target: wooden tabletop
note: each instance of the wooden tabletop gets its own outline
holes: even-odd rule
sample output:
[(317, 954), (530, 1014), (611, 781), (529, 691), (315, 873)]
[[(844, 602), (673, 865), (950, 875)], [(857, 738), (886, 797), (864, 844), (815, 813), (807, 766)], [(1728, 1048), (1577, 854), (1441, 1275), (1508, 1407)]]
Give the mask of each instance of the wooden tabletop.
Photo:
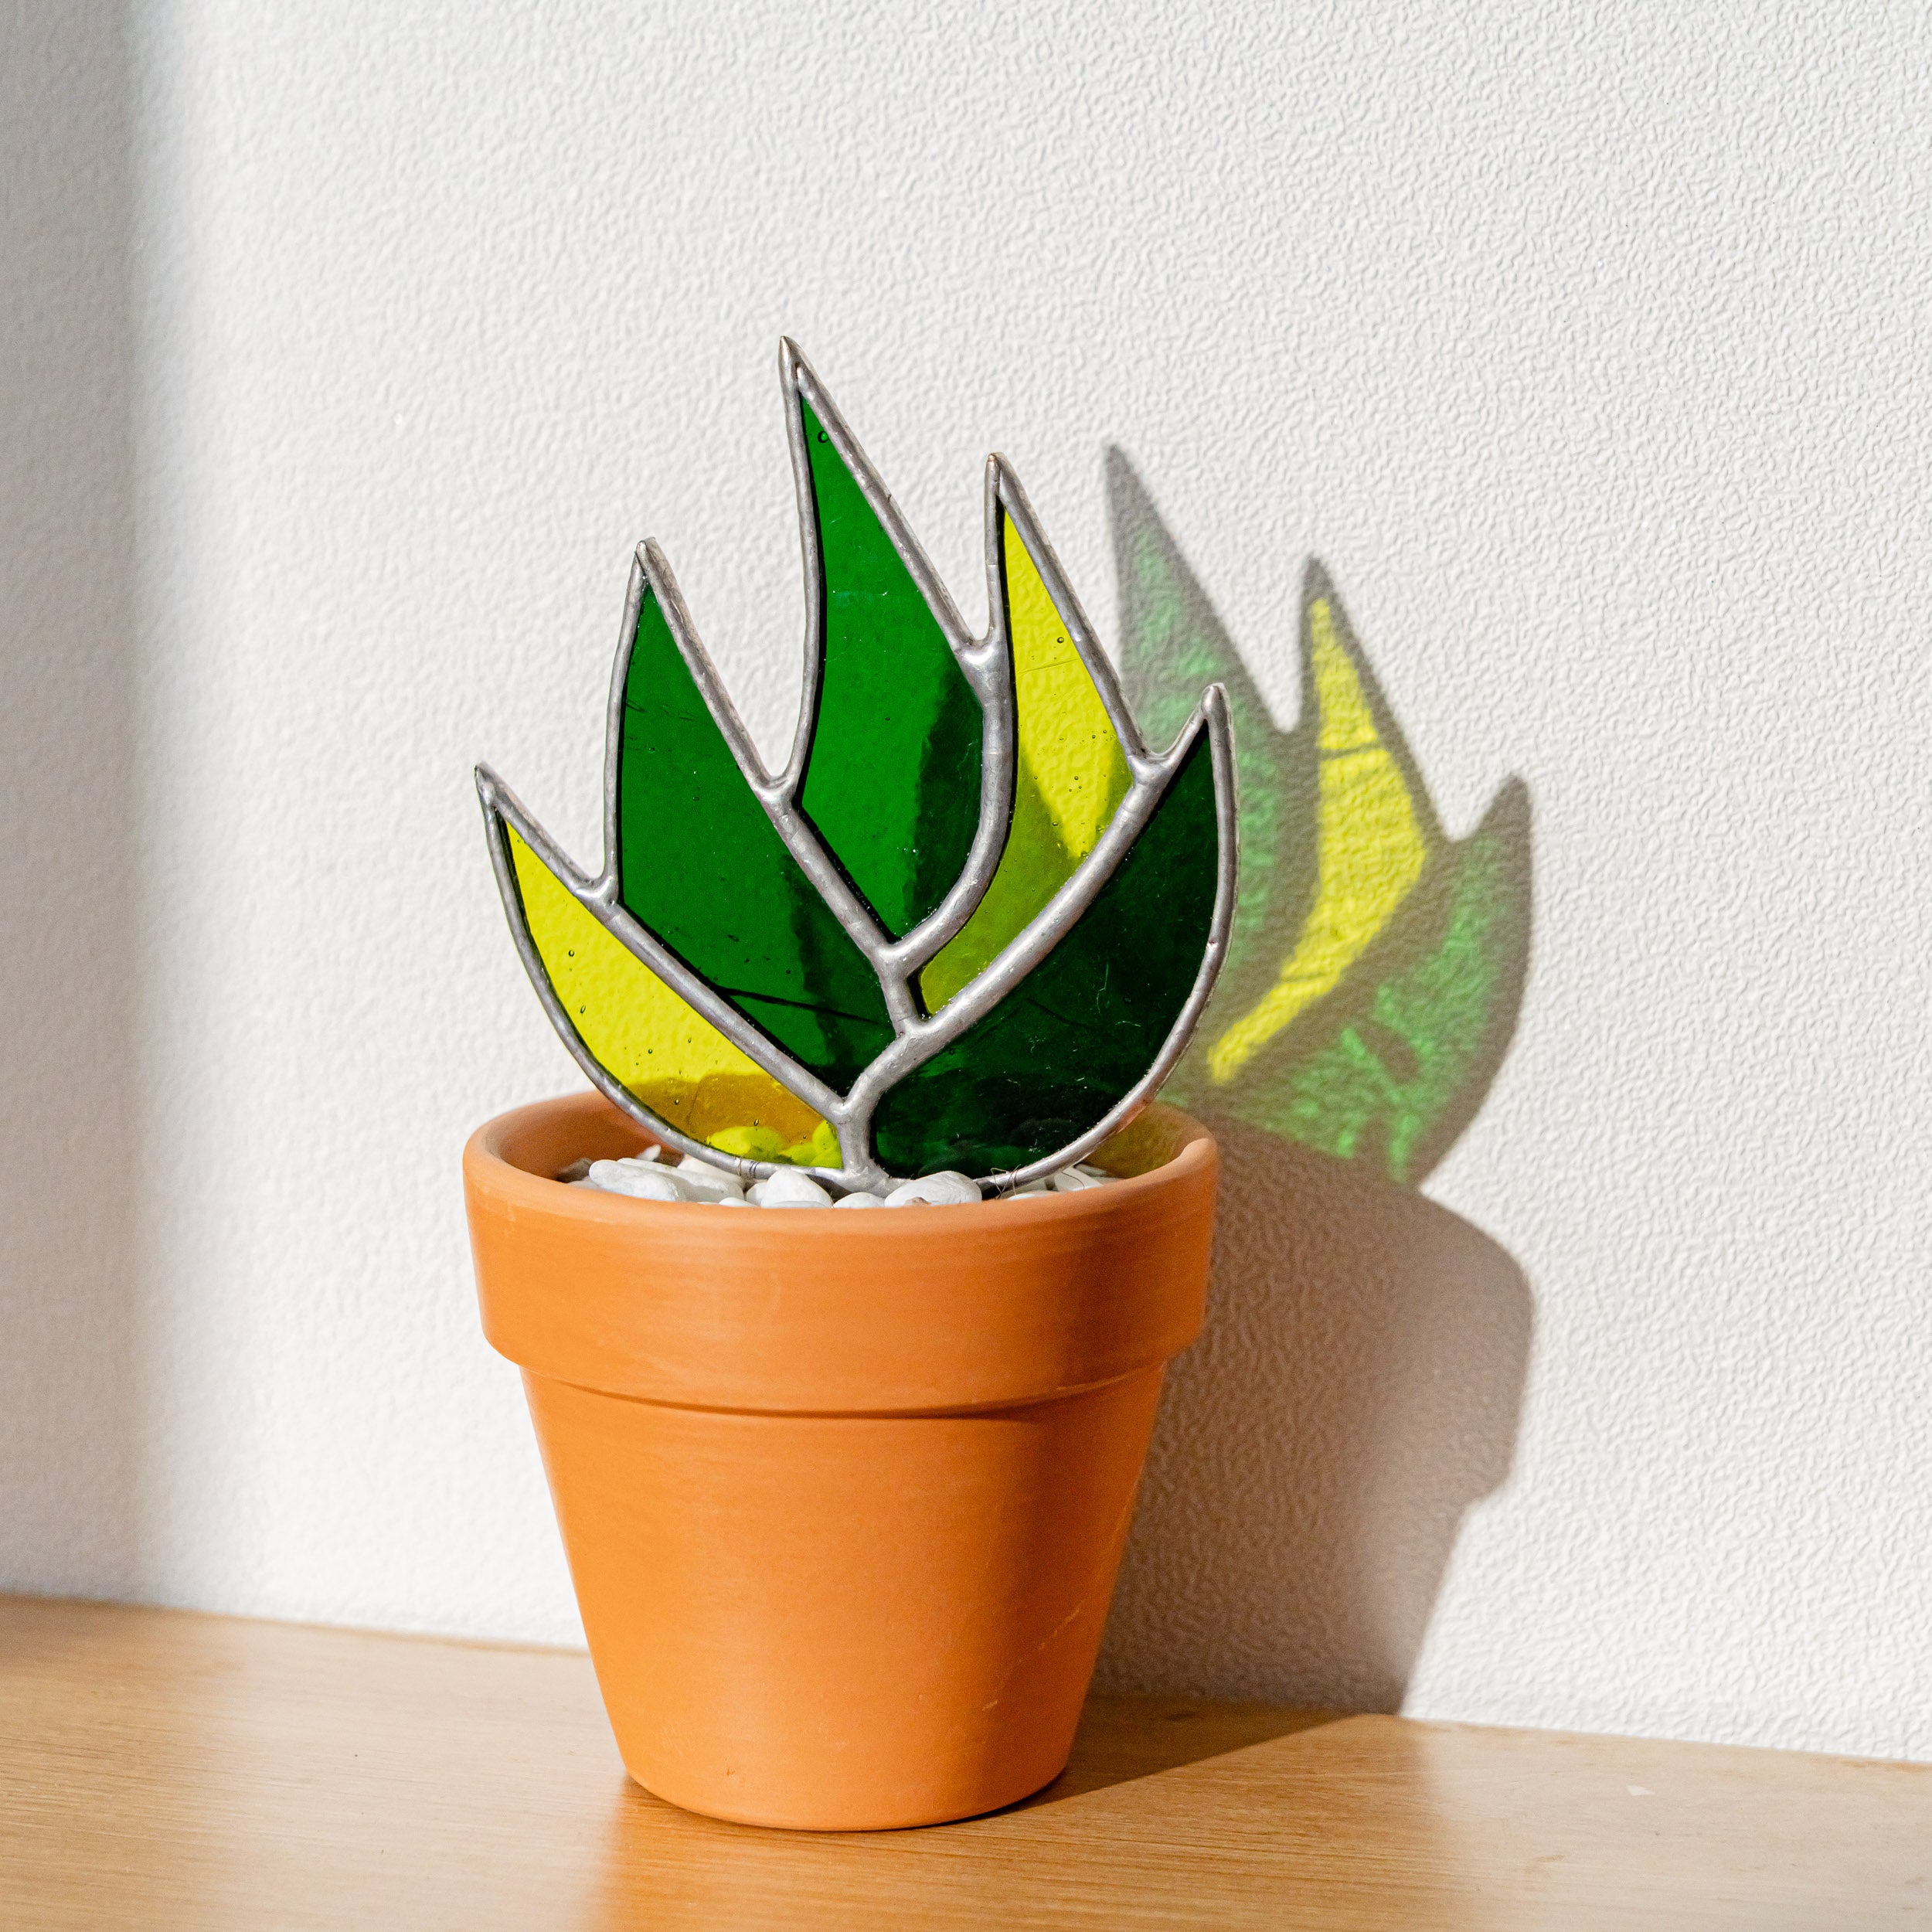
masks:
[(0, 1922), (9, 1932), (394, 1927), (406, 1932), (767, 1927), (1348, 1928), (1751, 1928), (1753, 1932), (1932, 1925), (1932, 1767), (1161, 1700), (1096, 1698), (1066, 1776), (1026, 1805), (964, 1824), (891, 1833), (825, 1836), (760, 1832), (682, 1814), (624, 1778), (582, 1656), (120, 1607), (0, 1598)]

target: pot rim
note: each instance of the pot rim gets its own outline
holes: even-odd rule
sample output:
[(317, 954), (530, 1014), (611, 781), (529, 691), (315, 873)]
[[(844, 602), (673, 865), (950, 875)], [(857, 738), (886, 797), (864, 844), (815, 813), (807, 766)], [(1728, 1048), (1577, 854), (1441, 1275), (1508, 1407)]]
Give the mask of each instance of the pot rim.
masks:
[(582, 1155), (633, 1151), (649, 1137), (597, 1093), (584, 1090), (500, 1114), (471, 1136), (463, 1165), (479, 1298), (488, 1342), (528, 1373), (633, 1399), (748, 1413), (914, 1414), (1029, 1404), (1091, 1388), (1163, 1362), (1192, 1341), (1202, 1318), (1219, 1162), (1213, 1137), (1195, 1120), (1169, 1107), (1151, 1107), (1107, 1147), (1117, 1162), (1145, 1168), (1107, 1187), (1027, 1199), (859, 1213), (784, 1209), (726, 1215), (705, 1204), (645, 1201), (561, 1184), (551, 1176)]
[[(707, 1209), (710, 1203), (655, 1201), (570, 1185), (515, 1158), (515, 1141), (547, 1126), (566, 1102), (580, 1102), (587, 1128), (621, 1123), (630, 1139), (675, 1151), (614, 1109), (593, 1090), (583, 1089), (519, 1106), (488, 1120), (470, 1136), (462, 1155), (465, 1177), (485, 1178), (506, 1196), (546, 1210), (620, 1226)], [(1151, 1103), (1083, 1161), (1100, 1166), (1107, 1154), (1131, 1163), (1154, 1153), (1161, 1156), (1102, 1188), (1021, 1197), (995, 1197), (953, 1206), (918, 1205), (920, 1221), (965, 1230), (988, 1207), (1041, 1221), (1077, 1220), (1175, 1181), (1215, 1156), (1213, 1136), (1194, 1117), (1165, 1103)], [(876, 1216), (863, 1213), (839, 1215), (831, 1229), (818, 1226), (822, 1209), (774, 1209), (802, 1223), (804, 1238), (877, 1239), (893, 1232), (889, 1223), (875, 1226)]]

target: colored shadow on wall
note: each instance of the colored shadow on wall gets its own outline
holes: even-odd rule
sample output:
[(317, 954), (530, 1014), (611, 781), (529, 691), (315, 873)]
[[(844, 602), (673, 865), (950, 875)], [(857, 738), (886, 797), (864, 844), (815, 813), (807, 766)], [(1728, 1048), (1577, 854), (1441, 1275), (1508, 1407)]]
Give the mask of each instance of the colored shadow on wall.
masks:
[(1362, 1710), (1400, 1709), (1465, 1511), (1508, 1478), (1534, 1322), (1530, 1288), (1513, 1258), (1478, 1229), (1415, 1191), (1477, 1114), (1509, 1046), (1523, 994), (1530, 931), (1531, 825), (1527, 789), (1512, 778), (1468, 836), (1451, 839), (1334, 587), (1318, 565), (1307, 570), (1300, 613), (1301, 717), (1282, 731), (1138, 475), (1117, 451), (1108, 455), (1108, 492), (1118, 574), (1122, 680), (1151, 743), (1172, 737), (1189, 692), (1224, 682), (1233, 713), (1242, 854), (1237, 912), (1222, 981), (1167, 1096), (1209, 1121), (1222, 1145), (1225, 1179), (1208, 1322), (1202, 1339), (1173, 1366), (1100, 1667), (1114, 1687)]
[(1476, 831), (1458, 842), (1444, 835), (1416, 763), (1325, 571), (1311, 563), (1304, 577), (1301, 616), (1301, 715), (1294, 730), (1281, 731), (1131, 470), (1116, 454), (1109, 479), (1121, 588), (1123, 681), (1152, 741), (1164, 742), (1185, 717), (1189, 692), (1214, 679), (1227, 685), (1234, 725), (1242, 858), (1240, 886), (1228, 959), (1213, 1004), (1166, 1095), (1193, 1111), (1234, 1118), (1413, 1185), (1439, 1162), (1476, 1113), (1508, 1049), (1520, 1006), (1530, 932), (1530, 819), (1527, 789), (1514, 778), (1502, 787)]

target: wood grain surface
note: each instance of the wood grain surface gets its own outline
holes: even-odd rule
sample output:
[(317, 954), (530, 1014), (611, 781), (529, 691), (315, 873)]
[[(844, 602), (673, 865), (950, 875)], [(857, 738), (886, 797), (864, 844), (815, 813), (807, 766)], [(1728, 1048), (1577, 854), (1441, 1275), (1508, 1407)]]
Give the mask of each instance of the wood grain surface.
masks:
[(0, 1598), (0, 1921), (9, 1931), (393, 1927), (412, 1932), (651, 1928), (1089, 1927), (1449, 1928), (1748, 1927), (1757, 1932), (1932, 1925), (1932, 1767), (1154, 1699), (1093, 1699), (1069, 1773), (1028, 1804), (991, 1817), (927, 1830), (827, 1837), (765, 1832), (681, 1814), (624, 1778), (582, 1656), (105, 1606)]

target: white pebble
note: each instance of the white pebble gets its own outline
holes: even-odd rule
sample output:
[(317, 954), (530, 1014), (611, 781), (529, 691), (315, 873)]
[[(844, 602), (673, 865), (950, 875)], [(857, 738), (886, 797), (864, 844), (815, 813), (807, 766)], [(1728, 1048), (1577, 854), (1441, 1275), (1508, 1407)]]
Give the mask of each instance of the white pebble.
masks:
[[(806, 1174), (783, 1168), (747, 1190), (736, 1173), (689, 1154), (674, 1163), (660, 1161), (660, 1149), (654, 1145), (630, 1158), (574, 1163), (559, 1176), (566, 1185), (652, 1201), (690, 1202), (727, 1206), (873, 1208), (971, 1204), (983, 1199), (978, 1185), (961, 1172), (949, 1171), (900, 1182), (883, 1182), (877, 1190), (859, 1189), (835, 1199), (828, 1189)], [(1081, 1162), (994, 1198), (1008, 1199), (1083, 1191), (1113, 1182), (1117, 1177)]]
[(1057, 1172), (1049, 1177), (1050, 1185), (1057, 1192), (1070, 1193), (1096, 1188), (1107, 1184), (1113, 1177), (1102, 1175), (1096, 1171), (1085, 1171), (1078, 1165)]
[(599, 1162), (593, 1163), (587, 1179), (588, 1184), (608, 1192), (634, 1198), (665, 1201), (680, 1201), (685, 1197), (668, 1172), (643, 1162)]
[(770, 1208), (806, 1208), (832, 1206), (832, 1199), (828, 1191), (808, 1175), (781, 1169), (750, 1189), (750, 1200), (759, 1206)]
[(743, 1183), (736, 1175), (689, 1155), (668, 1172), (685, 1192), (686, 1198), (713, 1201), (726, 1196), (739, 1196), (743, 1193)]
[(902, 1207), (916, 1205), (958, 1205), (980, 1201), (980, 1189), (964, 1175), (954, 1171), (947, 1171), (903, 1182), (886, 1196), (883, 1204), (889, 1207)]

